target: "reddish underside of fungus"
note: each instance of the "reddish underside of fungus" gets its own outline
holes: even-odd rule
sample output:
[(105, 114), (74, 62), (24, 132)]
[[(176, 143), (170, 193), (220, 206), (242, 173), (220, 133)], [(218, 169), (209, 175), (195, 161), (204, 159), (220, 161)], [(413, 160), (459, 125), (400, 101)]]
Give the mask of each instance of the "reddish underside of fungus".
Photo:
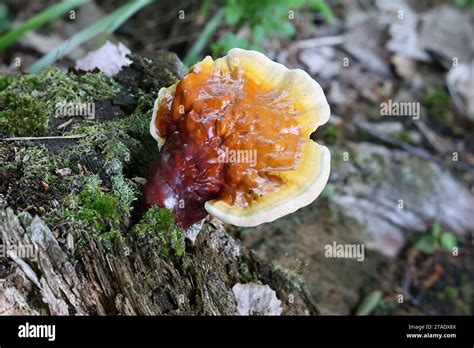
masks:
[(187, 227), (200, 220), (210, 212), (226, 222), (242, 226), (254, 226), (292, 212), (314, 200), (325, 185), (329, 172), (329, 153), (326, 148), (315, 143), (308, 136), (329, 117), (329, 108), (319, 85), (301, 70), (290, 70), (273, 62), (258, 52), (233, 49), (227, 56), (214, 61), (209, 57), (197, 64), (175, 85), (161, 90), (156, 102), (150, 131), (157, 140), (162, 149), (150, 170), (144, 198), (146, 204), (163, 206), (173, 210), (178, 226)]

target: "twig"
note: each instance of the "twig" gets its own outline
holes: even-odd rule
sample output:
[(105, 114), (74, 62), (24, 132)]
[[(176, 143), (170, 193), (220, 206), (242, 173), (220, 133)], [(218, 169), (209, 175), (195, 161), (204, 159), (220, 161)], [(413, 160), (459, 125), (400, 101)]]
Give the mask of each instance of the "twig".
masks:
[(167, 47), (172, 46), (172, 45), (195, 40), (198, 35), (198, 33), (194, 33), (188, 35), (171, 37), (171, 38), (154, 43), (146, 47), (152, 49), (163, 48)]
[(290, 46), (291, 49), (301, 49), (317, 47), (322, 46), (326, 46), (339, 45), (343, 43), (344, 43), (344, 36), (340, 35), (338, 36), (329, 36), (325, 37), (302, 40), (295, 43)]
[(433, 162), (441, 166), (442, 164), (440, 160), (426, 151), (405, 143), (403, 143), (381, 134), (370, 127), (370, 124), (366, 122), (361, 120), (356, 117), (353, 122), (358, 129), (366, 133), (384, 143), (401, 149), (416, 156), (425, 160)]
[(86, 134), (76, 134), (78, 135), (59, 136), (55, 136), (35, 137), (14, 137), (1, 139), (1, 141), (29, 141), (42, 140), (63, 139), (74, 139), (83, 138), (87, 136)]
[(71, 124), (74, 120), (72, 118), (67, 121), (57, 126), (56, 129), (60, 130), (61, 129), (66, 127)]
[(29, 279), (30, 279), (41, 291), (42, 287), (38, 278), (36, 274), (30, 266), (13, 251), (9, 251), (7, 254), (24, 272), (28, 278)]
[(414, 122), (415, 125), (422, 134), (427, 141), (436, 151), (442, 155), (444, 155), (452, 151), (453, 151), (452, 146), (449, 142), (438, 135), (433, 131), (425, 124), (422, 122)]

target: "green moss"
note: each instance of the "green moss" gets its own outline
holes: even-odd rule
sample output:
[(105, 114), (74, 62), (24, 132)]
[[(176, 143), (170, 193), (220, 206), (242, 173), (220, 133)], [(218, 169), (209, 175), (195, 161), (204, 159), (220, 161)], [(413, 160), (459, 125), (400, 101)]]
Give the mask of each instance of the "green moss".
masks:
[[(120, 90), (120, 86), (111, 79), (102, 73), (88, 73), (81, 75), (72, 75), (74, 80), (77, 84), (78, 89), (96, 100), (108, 100), (113, 98)], [(71, 77), (71, 74), (67, 75)]]
[(176, 226), (172, 212), (168, 209), (157, 207), (151, 207), (144, 215), (140, 223), (134, 226), (133, 233), (141, 242), (146, 243), (156, 244), (160, 251), (165, 256), (174, 255), (178, 257), (183, 257), (185, 250), (185, 243), (183, 231)]
[[(97, 237), (98, 241), (108, 250), (112, 250), (113, 243), (118, 236), (121, 236), (120, 232), (123, 225), (123, 217), (119, 208), (120, 203), (115, 195), (108, 192), (104, 192), (101, 186), (101, 181), (97, 175), (89, 175), (82, 179), (83, 181), (81, 190), (78, 195), (72, 192), (64, 196), (60, 208), (48, 213), (44, 217), (44, 221), (53, 228), (59, 225), (62, 229), (66, 229), (72, 231), (78, 235), (77, 239), (81, 240), (80, 233), (88, 233)], [(76, 180), (82, 177), (77, 176)]]
[(110, 219), (113, 221), (119, 221), (118, 207), (118, 203), (115, 197), (107, 193), (99, 191), (92, 191), (86, 190), (81, 192), (80, 197), (80, 203), (83, 208), (79, 214), (83, 214), (87, 211), (93, 212), (94, 216), (99, 216), (100, 218), (105, 220)]
[(157, 151), (156, 143), (149, 133), (149, 124), (151, 117), (152, 102), (148, 103), (146, 97), (141, 98), (135, 111), (130, 117), (107, 122), (108, 123), (84, 122), (74, 125), (66, 134), (71, 135), (84, 134), (86, 136), (80, 140), (73, 150), (76, 155), (80, 157), (88, 153), (95, 152), (105, 156), (106, 165), (106, 169), (109, 175), (116, 175), (127, 174), (127, 176), (137, 176), (146, 177), (150, 163), (156, 157)]
[(86, 178), (82, 189), (78, 196), (71, 195), (71, 200), (68, 208), (63, 212), (62, 217), (59, 221), (68, 221), (73, 230), (80, 230), (97, 236), (98, 240), (106, 250), (112, 250), (113, 243), (117, 237), (121, 236), (120, 231), (122, 223), (122, 217), (120, 212), (118, 199), (112, 194), (107, 192), (103, 192), (100, 187), (101, 181), (95, 174)]
[(21, 148), (18, 153), (18, 157), (21, 162), (23, 175), (21, 179), (28, 180), (37, 178), (48, 183), (52, 183), (58, 181), (58, 176), (55, 172), (56, 169), (66, 167), (70, 164), (68, 161), (47, 151), (47, 149), (41, 145), (39, 146)]
[(330, 124), (323, 126), (323, 137), (325, 142), (329, 144), (334, 144), (336, 141), (338, 137), (338, 130), (336, 126)]
[(12, 81), (13, 79), (12, 77), (4, 76), (0, 76), (0, 91), (2, 91), (8, 87)]
[[(137, 140), (130, 137), (126, 132), (123, 122), (115, 121), (104, 123), (84, 122), (73, 126), (71, 130), (67, 132), (68, 135), (81, 134), (85, 135), (71, 151), (73, 156), (78, 157), (82, 157), (86, 154), (94, 153), (98, 153), (104, 156), (105, 164), (105, 169), (110, 176), (119, 175), (123, 175), (123, 169), (129, 165), (132, 157), (132, 153), (142, 153), (141, 155), (147, 151)], [(141, 151), (135, 149), (140, 147)]]
[(435, 89), (435, 90), (425, 95), (422, 99), (422, 103), (426, 108), (428, 112), (429, 117), (434, 120), (442, 124), (449, 125), (453, 119), (453, 107), (450, 95), (445, 90), (441, 89)]
[(44, 135), (47, 131), (47, 126), (48, 118), (46, 109), (43, 103), (34, 98), (29, 95), (23, 94), (18, 94), (12, 91), (0, 92), (0, 126), (1, 132), (7, 136), (37, 136)]
[(397, 140), (404, 143), (411, 143), (412, 141), (410, 134), (410, 132), (406, 131), (401, 131), (403, 132), (399, 132), (396, 136), (396, 140)]
[(24, 147), (14, 146), (9, 144), (0, 147), (0, 191), (5, 193), (5, 202), (11, 207), (20, 211), (23, 209), (28, 209), (30, 213), (36, 213), (41, 215), (46, 212), (55, 211), (62, 207), (62, 202), (71, 190), (71, 181), (74, 177), (72, 170), (70, 175), (66, 176), (62, 176), (57, 173), (57, 169), (64, 168), (74, 168), (68, 159), (55, 154), (49, 151), (45, 145), (40, 145)]
[(132, 115), (129, 117), (119, 121), (131, 136), (137, 139), (143, 139), (143, 137), (151, 137), (149, 133), (149, 128), (153, 106), (154, 100), (152, 96), (147, 95), (141, 97), (138, 101), (137, 106)]
[(0, 146), (0, 174), (6, 173), (4, 174), (6, 174), (11, 171), (16, 171), (18, 167), (18, 163), (14, 161), (15, 151), (12, 146), (7, 146), (4, 145)]
[(119, 92), (119, 86), (111, 79), (101, 73), (87, 73), (83, 75), (66, 74), (57, 68), (49, 68), (36, 75), (26, 75), (16, 79), (9, 85), (7, 89), (19, 93), (27, 94), (38, 98), (45, 103), (49, 116), (53, 116), (58, 105), (65, 103), (81, 103), (92, 102), (95, 100), (107, 100), (112, 98)]
[(80, 104), (92, 102), (96, 100), (107, 100), (112, 98), (119, 92), (119, 86), (106, 76), (100, 73), (89, 73), (82, 75), (66, 74), (58, 69), (52, 68), (45, 70), (37, 75), (26, 75), (14, 78), (6, 77), (0, 77), (0, 116), (0, 125), (2, 132), (9, 136), (37, 136), (45, 134), (48, 130), (48, 120), (55, 116), (58, 106), (67, 103), (75, 103)]
[(26, 75), (14, 78), (0, 77), (0, 115), (0, 125), (2, 132), (9, 136), (35, 136), (44, 135), (48, 130), (48, 120), (55, 116), (59, 106), (68, 103), (82, 104), (89, 103), (99, 100), (111, 100), (119, 91), (119, 86), (112, 80), (101, 73), (87, 73), (83, 75), (66, 74), (55, 68), (49, 68), (36, 75)]
[(79, 220), (84, 221), (87, 225), (92, 226), (96, 232), (110, 230), (119, 225), (121, 220), (118, 208), (118, 201), (116, 197), (109, 193), (101, 191), (99, 186), (100, 180), (95, 176), (91, 176), (85, 183), (81, 192), (80, 192), (78, 201), (79, 209), (76, 216)]
[(72, 149), (72, 153), (80, 157), (94, 151), (98, 150), (99, 153), (103, 151), (103, 147), (105, 146), (106, 142), (113, 138), (111, 134), (109, 138), (110, 131), (109, 133), (106, 129), (106, 125), (101, 123), (89, 122), (84, 122), (77, 124), (73, 125), (71, 129), (65, 133), (68, 135), (77, 135), (82, 134), (86, 136), (82, 138), (77, 143), (74, 149)]
[(86, 177), (83, 182), (82, 189), (85, 191), (91, 191), (100, 190), (101, 180), (97, 175), (91, 175), (87, 177)]
[(278, 273), (282, 274), (285, 278), (289, 280), (292, 285), (294, 289), (301, 291), (304, 283), (303, 277), (293, 271), (283, 267), (281, 265), (274, 263), (272, 263), (272, 271)]
[(123, 137), (113, 137), (109, 140), (104, 143), (102, 147), (103, 152), (106, 156), (109, 161), (116, 160), (122, 163), (126, 163), (130, 161), (131, 156), (129, 148), (125, 143), (126, 140)]
[(121, 175), (117, 175), (112, 177), (112, 191), (114, 195), (118, 200), (120, 204), (121, 209), (128, 215), (129, 215), (132, 209), (132, 202), (138, 199), (139, 192), (135, 184), (130, 180), (125, 178)]
[(114, 228), (109, 231), (103, 233), (99, 235), (99, 242), (109, 251), (113, 249), (114, 242), (119, 238), (120, 238), (121, 234), (119, 230)]
[(253, 281), (254, 279), (246, 263), (242, 262), (239, 266), (239, 276), (241, 283), (248, 283)]

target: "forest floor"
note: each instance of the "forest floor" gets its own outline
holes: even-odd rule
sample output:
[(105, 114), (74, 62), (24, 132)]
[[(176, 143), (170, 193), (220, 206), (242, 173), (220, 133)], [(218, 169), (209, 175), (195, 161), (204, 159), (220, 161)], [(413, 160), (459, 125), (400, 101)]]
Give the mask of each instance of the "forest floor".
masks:
[[(473, 14), (444, 1), (386, 1), (356, 1), (335, 7), (336, 18), (329, 23), (307, 16), (300, 22), (295, 39), (271, 39), (263, 43), (266, 54), (289, 67), (307, 70), (323, 87), (331, 107), (331, 120), (312, 135), (313, 139), (328, 146), (332, 155), (331, 177), (323, 195), (312, 204), (291, 215), (255, 228), (225, 227), (252, 255), (236, 273), (222, 283), (269, 280), (251, 257), (266, 261), (273, 271), (285, 277), (283, 283), (276, 281), (280, 295), (286, 297), (304, 284), (301, 297), (298, 310), (324, 314), (348, 314), (364, 312), (375, 314), (472, 314), (474, 310), (474, 195), (474, 103), (472, 83), (473, 56), (472, 37)], [(137, 75), (131, 76), (121, 73), (111, 82), (100, 74), (69, 73), (65, 75), (57, 70), (49, 70), (36, 78), (0, 77), (0, 102), (3, 118), (11, 110), (22, 110), (22, 117), (2, 123), (0, 155), (0, 208), (41, 216), (73, 264), (74, 254), (87, 240), (71, 232), (87, 230), (86, 224), (97, 227), (91, 232), (105, 254), (117, 252), (125, 230), (130, 232), (142, 219), (139, 200), (154, 145), (147, 129), (149, 113), (157, 90), (178, 78), (184, 68), (176, 59), (159, 69), (141, 58)], [(141, 11), (118, 30), (112, 39), (124, 43), (138, 57), (160, 49), (170, 50), (182, 57), (204, 25), (192, 20), (174, 22), (165, 15), (182, 8), (190, 14), (198, 10), (193, 4), (184, 1), (179, 3), (164, 2), (151, 11)], [(61, 21), (11, 47), (0, 56), (0, 71), (7, 75), (19, 75), (13, 59), (20, 56), (27, 66), (70, 32), (88, 23)], [(80, 118), (64, 119), (52, 118), (56, 97), (74, 102), (80, 92), (96, 104), (96, 121), (86, 122)], [(196, 252), (183, 237), (174, 237), (172, 228), (165, 246), (158, 241), (157, 247), (170, 249), (168, 263), (185, 275), (180, 249)], [(365, 245), (364, 260), (326, 257), (325, 246), (334, 244)], [(389, 103), (408, 103), (416, 109), (408, 115), (385, 116), (381, 110)], [(86, 45), (63, 58), (58, 65), (63, 68), (71, 66), (93, 46)], [(110, 10), (112, 6), (98, 1), (89, 16), (77, 16), (87, 22)], [(179, 300), (160, 298), (152, 312), (168, 313)], [(117, 312), (146, 312), (140, 304), (130, 305), (124, 301), (114, 307)], [(22, 20), (37, 11), (36, 4), (11, 10)], [(184, 311), (199, 307), (201, 313), (228, 313), (221, 308), (208, 308), (185, 303), (180, 309)], [(12, 259), (0, 258), (0, 279), (12, 271)], [(27, 140), (31, 136), (58, 136), (49, 140)], [(163, 24), (158, 31), (153, 24), (156, 20)], [(64, 92), (65, 84), (54, 83), (60, 78), (68, 83)], [(400, 7), (403, 11), (402, 21), (397, 17)], [(183, 290), (193, 288), (182, 282)], [(139, 282), (145, 284), (146, 275)]]

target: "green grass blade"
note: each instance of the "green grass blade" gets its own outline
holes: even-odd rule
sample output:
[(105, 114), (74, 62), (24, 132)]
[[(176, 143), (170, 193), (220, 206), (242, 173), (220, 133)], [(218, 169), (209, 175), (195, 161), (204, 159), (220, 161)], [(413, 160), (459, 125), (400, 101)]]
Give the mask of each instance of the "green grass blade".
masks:
[(68, 0), (59, 3), (48, 8), (35, 15), (19, 25), (0, 37), (0, 52), (18, 40), (22, 36), (27, 32), (38, 28), (46, 23), (51, 22), (58, 18), (65, 13), (74, 8), (86, 3), (86, 0)]
[(183, 63), (187, 66), (196, 62), (199, 58), (200, 54), (209, 40), (212, 35), (218, 27), (221, 22), (223, 18), (225, 13), (225, 9), (220, 9), (213, 17), (208, 24), (207, 24), (198, 38), (186, 55), (183, 61)]
[(198, 11), (198, 21), (202, 21), (206, 18), (210, 8), (211, 2), (211, 0), (204, 0), (201, 4), (201, 5)]
[[(97, 36), (103, 32), (107, 32), (108, 28), (117, 24), (115, 23), (122, 23), (126, 20), (142, 7), (149, 3), (149, 0), (138, 0), (136, 1), (132, 1), (122, 6), (107, 16), (102, 18), (93, 24), (74, 35), (69, 39), (65, 41), (53, 50), (44, 55), (43, 57), (30, 66), (26, 71), (30, 73), (37, 73), (47, 66), (51, 64), (62, 56), (67, 54), (80, 45), (89, 40)], [(132, 7), (135, 11), (129, 11)], [(141, 4), (140, 8), (137, 4)]]
[(376, 290), (367, 294), (359, 305), (357, 309), (355, 314), (358, 315), (368, 315), (376, 308), (378, 303), (382, 300), (382, 293), (380, 290)]

